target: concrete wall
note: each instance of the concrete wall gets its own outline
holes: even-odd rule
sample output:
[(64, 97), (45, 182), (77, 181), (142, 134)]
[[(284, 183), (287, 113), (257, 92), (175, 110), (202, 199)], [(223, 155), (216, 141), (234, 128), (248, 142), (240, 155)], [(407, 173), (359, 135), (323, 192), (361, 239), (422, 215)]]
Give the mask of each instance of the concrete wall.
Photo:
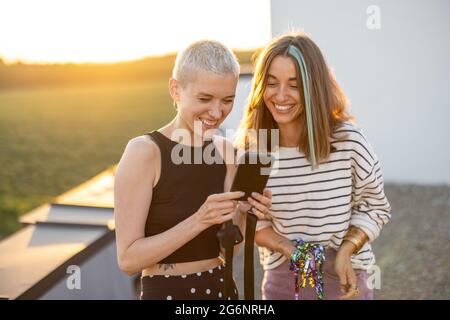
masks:
[[(247, 100), (251, 90), (251, 83), (252, 75), (242, 75), (239, 80), (236, 91), (236, 95), (234, 104), (232, 110), (223, 123), (221, 127), (225, 129), (233, 130), (234, 133), (237, 129), (239, 124), (244, 115), (244, 111)], [(231, 140), (233, 137), (227, 137)]]

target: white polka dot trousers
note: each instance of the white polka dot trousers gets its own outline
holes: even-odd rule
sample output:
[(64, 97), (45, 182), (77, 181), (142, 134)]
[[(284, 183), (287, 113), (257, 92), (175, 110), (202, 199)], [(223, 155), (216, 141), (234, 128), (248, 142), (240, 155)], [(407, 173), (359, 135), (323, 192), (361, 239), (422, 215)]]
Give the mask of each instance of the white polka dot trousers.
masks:
[(184, 275), (179, 275), (173, 276), (165, 275), (145, 276), (141, 278), (141, 292), (140, 299), (143, 300), (229, 300), (238, 300), (238, 290), (233, 282), (234, 289), (231, 297), (224, 297), (224, 266), (218, 266), (218, 267), (202, 272)]

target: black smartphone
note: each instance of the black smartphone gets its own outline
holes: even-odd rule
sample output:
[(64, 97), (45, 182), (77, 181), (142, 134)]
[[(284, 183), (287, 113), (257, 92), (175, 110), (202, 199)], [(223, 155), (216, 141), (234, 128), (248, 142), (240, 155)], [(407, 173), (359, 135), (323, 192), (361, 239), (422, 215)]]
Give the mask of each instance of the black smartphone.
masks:
[(274, 157), (269, 153), (245, 152), (238, 160), (238, 167), (232, 184), (231, 191), (242, 191), (246, 194), (238, 200), (245, 201), (250, 197), (252, 192), (256, 192), (262, 194), (264, 189), (266, 186), (274, 160)]

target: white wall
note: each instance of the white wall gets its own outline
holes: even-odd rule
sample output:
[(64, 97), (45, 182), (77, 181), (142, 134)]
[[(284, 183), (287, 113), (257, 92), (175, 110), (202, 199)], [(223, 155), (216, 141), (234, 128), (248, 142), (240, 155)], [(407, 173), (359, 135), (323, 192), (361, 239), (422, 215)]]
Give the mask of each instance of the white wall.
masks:
[[(271, 7), (272, 36), (276, 36), (294, 27), (306, 31), (321, 48), (350, 100), (353, 113), (364, 130), (381, 161), (386, 182), (393, 182), (425, 184), (450, 184), (450, 152), (448, 139), (450, 135), (450, 0), (371, 0), (319, 0), (315, 1), (295, 0), (272, 0)], [(381, 11), (381, 30), (369, 30), (365, 24), (369, 16), (366, 11), (370, 5), (377, 5)]]
[[(236, 133), (238, 126), (244, 115), (245, 106), (247, 102), (247, 99), (250, 93), (251, 89), (251, 83), (252, 75), (241, 75), (236, 89), (236, 95), (232, 110), (223, 123), (222, 126), (223, 129), (233, 130), (234, 133)], [(226, 137), (232, 140), (232, 137)]]

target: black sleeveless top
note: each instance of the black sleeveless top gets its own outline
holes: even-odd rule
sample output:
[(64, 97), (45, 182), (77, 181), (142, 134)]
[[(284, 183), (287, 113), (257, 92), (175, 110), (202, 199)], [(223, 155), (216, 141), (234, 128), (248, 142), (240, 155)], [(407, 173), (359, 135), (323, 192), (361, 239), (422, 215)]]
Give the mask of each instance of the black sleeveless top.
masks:
[[(226, 164), (222, 163), (207, 164), (203, 161), (199, 164), (194, 164), (194, 153), (205, 150), (212, 141), (208, 141), (201, 147), (197, 147), (182, 145), (168, 138), (158, 131), (147, 133), (158, 146), (161, 154), (161, 173), (157, 184), (153, 189), (153, 193), (145, 228), (145, 236), (152, 236), (166, 231), (195, 213), (201, 206), (209, 195), (224, 192), (224, 181), (226, 173)], [(177, 263), (195, 261), (218, 257), (220, 250), (217, 235), (220, 225), (214, 225), (205, 230), (167, 257), (158, 263)], [(175, 164), (171, 159), (172, 148), (176, 146), (182, 150), (179, 154), (186, 156), (191, 153), (191, 164), (187, 163)], [(214, 147), (210, 153), (214, 156), (217, 151)], [(211, 145), (208, 149), (215, 146)]]

